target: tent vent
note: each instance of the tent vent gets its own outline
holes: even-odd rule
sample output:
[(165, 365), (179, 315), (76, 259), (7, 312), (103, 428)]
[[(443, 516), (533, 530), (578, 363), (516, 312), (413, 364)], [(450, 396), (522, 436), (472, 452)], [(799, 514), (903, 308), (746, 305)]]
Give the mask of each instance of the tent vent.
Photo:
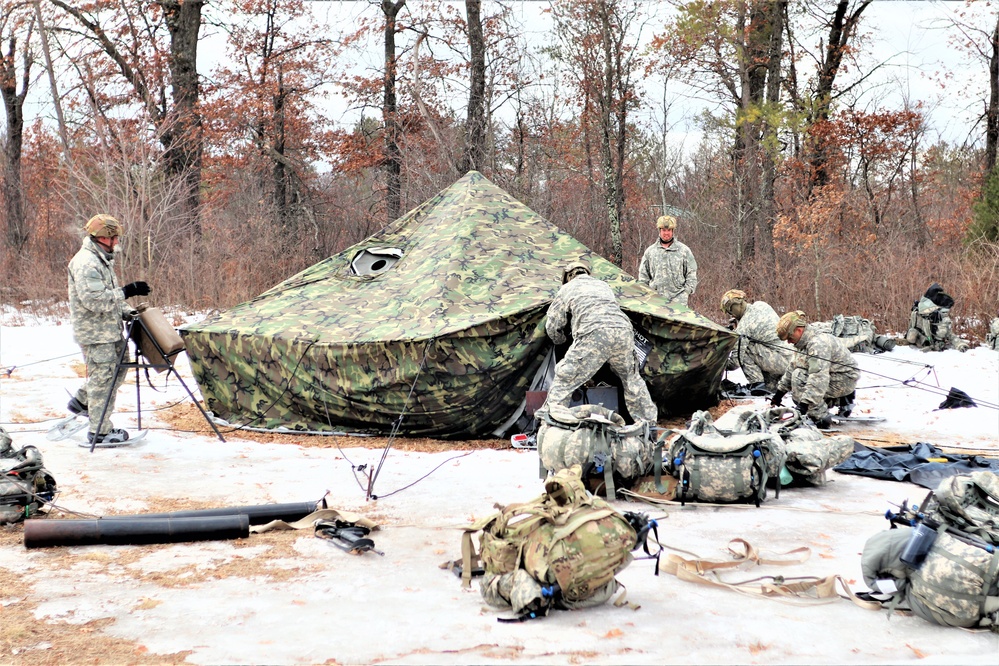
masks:
[(364, 276), (378, 275), (393, 267), (403, 255), (403, 251), (397, 248), (385, 247), (371, 247), (360, 251), (356, 254), (351, 263), (351, 271), (353, 275)]

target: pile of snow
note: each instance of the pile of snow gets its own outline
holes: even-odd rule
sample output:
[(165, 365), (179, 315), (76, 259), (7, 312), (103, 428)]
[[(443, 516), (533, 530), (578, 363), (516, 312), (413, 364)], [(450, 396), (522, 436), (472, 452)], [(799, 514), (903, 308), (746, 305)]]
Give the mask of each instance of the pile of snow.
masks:
[[(362, 448), (361, 438), (329, 438), (329, 447), (257, 443), (228, 432), (224, 443), (211, 436), (171, 431), (157, 417), (154, 409), (188, 399), (176, 380), (154, 380), (161, 393), (142, 387), (142, 424), (153, 428), (148, 438), (132, 447), (88, 452), (81, 439), (48, 442), (45, 433), (79, 383), (79, 356), (68, 326), (46, 321), (0, 327), (0, 367), (12, 370), (0, 378), (0, 420), (19, 446), (39, 446), (60, 489), (59, 506), (94, 515), (155, 511), (172, 501), (194, 501), (205, 507), (316, 500), (328, 492), (331, 506), (363, 514), (382, 526), (373, 536), (383, 555), (350, 556), (305, 531), (294, 540), (294, 556), (269, 560), (266, 576), (207, 576), (224, 565), (261, 556), (275, 548), (273, 536), (257, 534), (243, 543), (223, 541), (139, 547), (98, 546), (26, 550), (19, 544), (0, 547), (0, 569), (35, 572), (26, 598), (0, 598), (0, 603), (32, 615), (39, 623), (80, 625), (105, 618), (97, 632), (138, 643), (155, 655), (189, 651), (188, 662), (201, 664), (396, 663), (915, 663), (996, 664), (999, 636), (933, 626), (922, 619), (863, 610), (844, 600), (804, 606), (757, 598), (655, 575), (653, 561), (637, 560), (618, 576), (636, 610), (608, 605), (520, 624), (499, 624), (496, 618), (510, 616), (486, 607), (476, 587), (467, 590), (439, 564), (460, 557), (461, 527), (505, 504), (528, 500), (542, 493), (536, 452), (523, 450), (422, 453), (389, 451), (373, 489), (379, 500), (365, 500), (364, 474), (380, 466), (383, 450)], [(772, 555), (807, 545), (813, 555), (805, 564), (788, 567), (758, 567), (724, 575), (729, 581), (776, 575), (791, 577), (840, 575), (861, 591), (860, 556), (867, 538), (888, 526), (883, 516), (892, 503), (922, 499), (927, 491), (916, 486), (832, 473), (824, 487), (787, 489), (761, 507), (653, 506), (618, 500), (620, 510), (645, 511), (660, 519), (661, 542), (708, 558), (724, 558), (729, 540), (741, 537)], [(894, 440), (999, 452), (999, 354), (985, 348), (924, 354), (901, 346), (887, 355), (857, 355), (863, 370), (855, 413), (885, 417), (878, 430)], [(133, 383), (120, 390), (115, 425), (135, 430), (136, 391)], [(936, 411), (951, 385), (971, 395), (981, 407)], [(194, 389), (186, 359), (182, 358), (179, 370)]]

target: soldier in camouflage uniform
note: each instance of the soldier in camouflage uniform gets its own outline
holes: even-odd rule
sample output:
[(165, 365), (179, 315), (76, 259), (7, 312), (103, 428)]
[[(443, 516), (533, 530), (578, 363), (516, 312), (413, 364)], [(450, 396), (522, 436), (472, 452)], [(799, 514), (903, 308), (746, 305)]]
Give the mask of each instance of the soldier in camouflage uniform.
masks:
[(777, 384), (791, 362), (794, 352), (793, 346), (778, 338), (776, 329), (780, 317), (767, 302), (758, 301), (746, 304), (746, 294), (741, 290), (734, 289), (726, 292), (721, 299), (721, 309), (732, 318), (735, 324), (734, 332), (739, 335), (736, 347), (730, 354), (727, 369), (734, 370), (741, 367), (751, 390), (763, 386), (771, 392), (776, 390)]
[(999, 317), (995, 317), (990, 323), (989, 332), (986, 337), (987, 346), (994, 350), (999, 351)]
[(638, 281), (651, 287), (673, 304), (687, 305), (689, 296), (694, 293), (697, 285), (697, 265), (691, 250), (683, 243), (675, 239), (676, 217), (664, 215), (656, 220), (660, 239), (645, 250), (640, 264)]
[(547, 334), (556, 345), (565, 342), (563, 330), (571, 314), (571, 330), (573, 341), (563, 359), (556, 365), (554, 379), (543, 410), (547, 412), (552, 405), (569, 406), (572, 393), (595, 374), (606, 361), (622, 382), (627, 409), (634, 420), (656, 423), (658, 414), (645, 382), (640, 375), (634, 350), (634, 331), (630, 320), (621, 310), (610, 287), (602, 281), (590, 276), (588, 267), (581, 261), (567, 266), (563, 276), (563, 284), (549, 307), (545, 326)]
[(810, 417), (819, 428), (828, 428), (831, 424), (831, 417), (828, 411), (828, 404), (840, 404), (839, 415), (848, 416), (852, 408), (859, 373), (858, 364), (841, 339), (808, 326), (803, 311), (788, 312), (779, 319), (776, 331), (779, 337), (792, 343), (798, 352), (780, 380), (771, 404), (778, 407), (789, 390), (800, 411)]
[[(86, 235), (81, 248), (68, 265), (68, 285), (69, 303), (74, 339), (81, 348), (87, 369), (87, 380), (70, 401), (67, 409), (76, 414), (89, 414), (90, 424), (88, 438), (91, 443), (126, 441), (128, 432), (114, 427), (109, 418), (114, 409), (116, 393), (126, 377), (124, 372), (119, 373), (117, 381), (113, 381), (116, 364), (127, 344), (123, 337), (122, 320), (135, 312), (124, 299), (149, 294), (151, 290), (145, 282), (133, 282), (119, 288), (114, 270), (114, 256), (123, 227), (113, 216), (101, 214), (91, 218), (85, 226)], [(107, 403), (105, 420), (99, 421)]]

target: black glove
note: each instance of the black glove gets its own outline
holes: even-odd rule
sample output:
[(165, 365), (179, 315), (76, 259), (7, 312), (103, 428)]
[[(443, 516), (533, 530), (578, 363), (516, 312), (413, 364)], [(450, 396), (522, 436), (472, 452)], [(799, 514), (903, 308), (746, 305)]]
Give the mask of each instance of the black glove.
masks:
[(818, 419), (814, 421), (817, 428), (825, 430), (830, 428), (832, 424), (832, 419), (831, 415), (827, 414)]
[(141, 296), (145, 296), (149, 294), (151, 290), (147, 283), (143, 281), (136, 281), (123, 286), (124, 296), (126, 299), (136, 295)]
[(786, 394), (786, 391), (776, 391), (770, 401), (771, 406), (776, 407), (781, 405), (782, 401)]

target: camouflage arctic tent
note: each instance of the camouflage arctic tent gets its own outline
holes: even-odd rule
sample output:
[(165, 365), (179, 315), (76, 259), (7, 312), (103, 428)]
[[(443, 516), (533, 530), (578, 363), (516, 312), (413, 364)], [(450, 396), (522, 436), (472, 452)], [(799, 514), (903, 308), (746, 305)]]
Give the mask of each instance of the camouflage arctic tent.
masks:
[(210, 411), (231, 423), (266, 428), (282, 427), (296, 430), (389, 433), (402, 414), (399, 435), (471, 438), (488, 435), (517, 412), (551, 345), (544, 332), (546, 309), (560, 286), (563, 265), (582, 256), (593, 266), (593, 274), (611, 284), (623, 308), (654, 342), (644, 373), (661, 414), (712, 404), (733, 335), (687, 308), (670, 309), (662, 298), (548, 222), (475, 171), (469, 174), (366, 240), (295, 275), (252, 300), (182, 329), (193, 371)]

